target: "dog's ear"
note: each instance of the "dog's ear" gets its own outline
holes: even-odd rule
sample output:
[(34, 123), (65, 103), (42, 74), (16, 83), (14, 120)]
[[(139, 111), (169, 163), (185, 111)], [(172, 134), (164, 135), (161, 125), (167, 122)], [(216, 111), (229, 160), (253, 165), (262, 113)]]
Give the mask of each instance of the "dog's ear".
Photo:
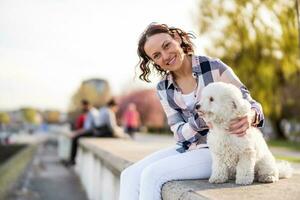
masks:
[(239, 101), (236, 101), (235, 104), (236, 108), (235, 108), (239, 114), (239, 115), (243, 116), (249, 112), (251, 108), (251, 106), (249, 102), (247, 100), (243, 99), (239, 99)]

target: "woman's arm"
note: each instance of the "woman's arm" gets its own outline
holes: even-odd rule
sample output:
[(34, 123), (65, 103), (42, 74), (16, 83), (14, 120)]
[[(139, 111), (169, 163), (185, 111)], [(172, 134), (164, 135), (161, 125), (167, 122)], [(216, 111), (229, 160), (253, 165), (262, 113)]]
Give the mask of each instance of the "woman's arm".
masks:
[(216, 65), (220, 72), (220, 81), (233, 84), (234, 85), (238, 87), (241, 91), (243, 95), (243, 98), (247, 100), (251, 105), (252, 110), (256, 111), (255, 112), (255, 116), (254, 114), (255, 119), (253, 122), (255, 123), (251, 124), (258, 127), (262, 127), (264, 123), (264, 117), (263, 110), (261, 104), (254, 100), (251, 96), (249, 91), (246, 87), (239, 79), (230, 67), (225, 64), (220, 60), (214, 60), (216, 61), (212, 61), (212, 64)]

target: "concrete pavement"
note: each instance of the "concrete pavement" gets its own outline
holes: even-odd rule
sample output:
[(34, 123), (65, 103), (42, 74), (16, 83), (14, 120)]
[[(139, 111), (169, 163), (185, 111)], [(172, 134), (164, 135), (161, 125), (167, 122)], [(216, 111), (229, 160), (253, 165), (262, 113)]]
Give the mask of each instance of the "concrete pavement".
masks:
[(79, 181), (72, 168), (67, 168), (61, 164), (58, 158), (56, 150), (56, 145), (53, 141), (49, 141), (41, 144), (38, 148), (38, 150), (31, 164), (28, 168), (24, 175), (16, 186), (12, 193), (8, 197), (9, 200), (87, 200), (85, 192), (81, 186)]

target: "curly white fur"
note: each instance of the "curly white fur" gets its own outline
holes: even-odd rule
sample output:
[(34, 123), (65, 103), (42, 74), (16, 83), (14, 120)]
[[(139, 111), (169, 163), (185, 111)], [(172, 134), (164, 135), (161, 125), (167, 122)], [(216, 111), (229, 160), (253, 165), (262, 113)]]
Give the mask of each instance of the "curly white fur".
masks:
[(234, 85), (221, 82), (215, 82), (217, 83), (212, 83), (203, 89), (202, 95), (200, 101), (197, 105), (197, 110), (204, 119), (212, 124), (212, 128), (207, 137), (207, 142), (212, 153), (213, 164), (212, 167), (212, 174), (209, 180), (210, 183), (223, 183), (235, 177), (237, 184), (247, 185), (252, 183), (255, 177), (260, 182), (269, 183), (276, 182), (280, 178), (286, 178), (292, 175), (292, 170), (288, 162), (276, 164), (275, 159), (269, 150), (261, 132), (256, 127), (250, 127), (247, 132), (243, 137), (239, 137), (233, 134), (228, 133), (229, 121), (235, 118), (249, 115), (251, 110), (251, 105), (247, 100), (243, 99), (241, 91)]

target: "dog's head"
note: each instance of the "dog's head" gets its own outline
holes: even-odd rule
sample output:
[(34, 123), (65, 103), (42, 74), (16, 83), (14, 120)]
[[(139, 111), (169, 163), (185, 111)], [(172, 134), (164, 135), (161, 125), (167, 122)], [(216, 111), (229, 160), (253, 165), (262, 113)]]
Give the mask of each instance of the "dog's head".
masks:
[(249, 102), (244, 99), (240, 90), (234, 85), (221, 82), (216, 82), (208, 85), (204, 88), (201, 94), (201, 99), (196, 105), (196, 109), (200, 116), (202, 116), (206, 122), (215, 123), (213, 124), (228, 123), (232, 119), (239, 117), (245, 116), (246, 114), (250, 112), (251, 107)]

